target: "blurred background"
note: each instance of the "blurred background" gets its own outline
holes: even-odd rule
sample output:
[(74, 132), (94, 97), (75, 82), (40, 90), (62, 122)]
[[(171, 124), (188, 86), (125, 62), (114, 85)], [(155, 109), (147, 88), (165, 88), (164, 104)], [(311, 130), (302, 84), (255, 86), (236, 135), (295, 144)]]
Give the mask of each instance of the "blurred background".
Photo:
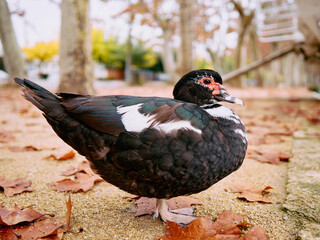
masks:
[(320, 5), (318, 0), (137, 0), (0, 0), (0, 85), (11, 86), (13, 77), (27, 77), (40, 83), (44, 86), (61, 91), (89, 94), (94, 94), (96, 89), (101, 87), (152, 84), (174, 84), (184, 74), (194, 69), (209, 68), (218, 71), (223, 77), (226, 84), (239, 88), (247, 87), (282, 88), (302, 87), (314, 91), (316, 96), (320, 86)]

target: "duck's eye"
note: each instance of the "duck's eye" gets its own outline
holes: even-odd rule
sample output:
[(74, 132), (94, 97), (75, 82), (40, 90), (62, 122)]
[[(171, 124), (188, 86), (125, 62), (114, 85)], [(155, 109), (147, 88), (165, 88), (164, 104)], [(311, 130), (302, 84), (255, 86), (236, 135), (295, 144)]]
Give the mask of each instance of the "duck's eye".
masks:
[(211, 84), (211, 80), (207, 79), (206, 79), (202, 82), (206, 85), (207, 85)]

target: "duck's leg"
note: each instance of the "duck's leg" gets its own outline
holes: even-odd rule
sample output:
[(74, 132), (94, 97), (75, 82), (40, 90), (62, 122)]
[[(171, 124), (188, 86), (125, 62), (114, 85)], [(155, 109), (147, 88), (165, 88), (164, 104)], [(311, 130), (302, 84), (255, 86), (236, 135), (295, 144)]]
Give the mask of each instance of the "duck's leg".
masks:
[(191, 208), (185, 208), (172, 211), (169, 210), (167, 203), (165, 199), (157, 199), (156, 211), (155, 212), (153, 216), (155, 218), (159, 217), (160, 214), (161, 219), (166, 222), (168, 220), (179, 224), (183, 224), (187, 225), (198, 217), (193, 216), (192, 213), (193, 212)]

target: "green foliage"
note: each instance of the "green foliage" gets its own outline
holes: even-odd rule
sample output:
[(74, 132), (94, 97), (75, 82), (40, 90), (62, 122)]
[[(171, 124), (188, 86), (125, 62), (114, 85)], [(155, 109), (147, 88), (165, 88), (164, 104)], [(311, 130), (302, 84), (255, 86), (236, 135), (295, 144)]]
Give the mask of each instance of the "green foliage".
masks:
[(145, 48), (145, 47), (142, 41), (138, 41), (138, 44), (137, 44), (133, 46), (132, 57), (132, 64), (138, 69), (148, 69), (154, 66), (157, 62), (157, 57), (156, 55), (151, 48)]
[(153, 72), (164, 72), (164, 69), (161, 57), (159, 53), (156, 53), (156, 57), (157, 59), (156, 64), (151, 67), (150, 67), (145, 70), (151, 70)]
[(107, 68), (116, 69), (124, 69), (125, 63), (125, 48), (124, 44), (119, 44), (117, 40), (116, 39), (112, 37), (105, 41), (104, 36), (102, 30), (98, 29), (99, 30), (93, 30), (92, 33), (92, 52), (93, 58), (94, 60), (105, 64)]
[[(98, 62), (105, 64), (107, 68), (116, 69), (124, 69), (127, 50), (126, 42), (122, 44), (118, 42), (116, 38), (111, 37), (105, 41), (102, 29), (92, 30), (92, 51), (93, 59)], [(158, 63), (158, 60), (160, 60), (151, 48), (146, 48), (142, 41), (138, 41), (138, 43), (133, 46), (132, 53), (132, 63), (136, 69), (150, 69)]]

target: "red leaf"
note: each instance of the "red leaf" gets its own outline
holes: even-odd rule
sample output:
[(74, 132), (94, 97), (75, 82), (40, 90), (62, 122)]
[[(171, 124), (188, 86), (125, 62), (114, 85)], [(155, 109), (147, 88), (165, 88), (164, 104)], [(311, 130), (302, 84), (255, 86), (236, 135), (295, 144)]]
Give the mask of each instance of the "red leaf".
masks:
[(0, 239), (3, 240), (18, 240), (18, 238), (16, 234), (14, 233), (12, 228), (8, 227), (1, 227), (0, 230)]
[(160, 239), (165, 240), (191, 240), (195, 239), (202, 240), (217, 240), (221, 239), (228, 240), (238, 240), (240, 236), (241, 232), (237, 225), (241, 222), (245, 215), (234, 213), (231, 211), (224, 211), (217, 216), (217, 219), (213, 224), (210, 217), (200, 217), (188, 224), (186, 228), (180, 225), (173, 222), (167, 221), (166, 232), (165, 236), (160, 237)]
[(180, 225), (173, 222), (167, 221), (166, 231), (166, 235), (159, 238), (162, 240), (181, 240), (206, 239), (210, 239), (212, 238), (209, 238), (214, 236), (216, 232), (213, 228), (212, 226), (212, 222), (210, 217), (200, 217), (193, 221), (185, 228)]

